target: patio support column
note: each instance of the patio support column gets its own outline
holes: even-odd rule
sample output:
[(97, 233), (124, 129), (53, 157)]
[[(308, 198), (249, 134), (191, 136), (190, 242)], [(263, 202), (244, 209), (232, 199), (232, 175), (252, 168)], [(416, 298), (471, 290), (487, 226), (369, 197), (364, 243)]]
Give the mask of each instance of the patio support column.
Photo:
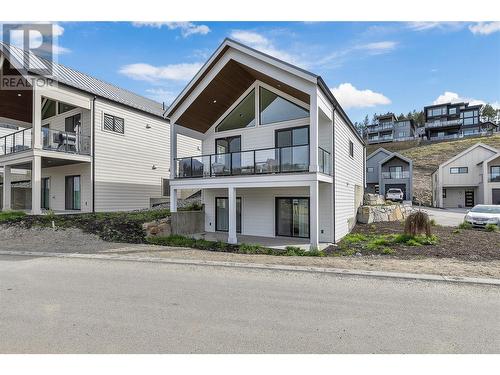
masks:
[(310, 183), (310, 225), (309, 229), (310, 235), (310, 250), (318, 249), (319, 245), (319, 181), (314, 181)]
[(3, 204), (2, 211), (7, 211), (11, 210), (11, 167), (7, 165), (4, 166), (3, 185)]
[(177, 189), (173, 188), (175, 187), (170, 187), (170, 212), (177, 212)]
[(228, 187), (228, 205), (229, 213), (228, 217), (229, 217), (228, 239), (228, 243), (233, 244), (237, 244), (236, 223), (236, 189), (233, 187)]
[(34, 156), (32, 163), (31, 179), (32, 199), (32, 207), (31, 212), (33, 215), (37, 215), (41, 214), (41, 156)]
[(310, 155), (309, 170), (311, 172), (319, 172), (318, 157), (318, 148), (319, 144), (318, 140), (319, 128), (319, 123), (318, 114), (319, 114), (317, 102), (317, 93), (315, 93), (311, 95), (310, 104), (310, 115), (309, 138), (310, 138), (309, 145), (310, 149), (309, 150)]
[(33, 86), (33, 102), (32, 109), (33, 107), (32, 120), (32, 149), (42, 149), (42, 144), (41, 124), (42, 116), (41, 112), (42, 110), (42, 98), (40, 92)]

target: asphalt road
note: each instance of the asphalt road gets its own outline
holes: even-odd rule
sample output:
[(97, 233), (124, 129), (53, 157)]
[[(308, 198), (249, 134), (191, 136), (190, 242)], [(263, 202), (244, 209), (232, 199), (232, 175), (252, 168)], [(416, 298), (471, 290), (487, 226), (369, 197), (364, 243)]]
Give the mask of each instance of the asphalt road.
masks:
[(76, 259), (10, 257), (0, 256), (0, 353), (492, 353), (500, 353), (500, 291), (499, 287), (387, 279), (341, 277), (324, 274), (131, 262)]
[(455, 227), (462, 223), (466, 214), (466, 209), (447, 209), (431, 208), (425, 207), (427, 208), (421, 208), (416, 206), (416, 208), (421, 209), (428, 213), (429, 217), (435, 219), (438, 225)]

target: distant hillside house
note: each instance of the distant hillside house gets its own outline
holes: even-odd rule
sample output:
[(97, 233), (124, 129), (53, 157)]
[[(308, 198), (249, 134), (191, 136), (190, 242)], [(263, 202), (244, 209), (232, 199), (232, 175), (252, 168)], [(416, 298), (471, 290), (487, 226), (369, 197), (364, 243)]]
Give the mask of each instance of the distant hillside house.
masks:
[(403, 141), (415, 139), (415, 133), (416, 127), (414, 121), (411, 119), (398, 119), (392, 112), (387, 114), (378, 116), (375, 123), (367, 126), (367, 136), (368, 144), (372, 144), (381, 143)]

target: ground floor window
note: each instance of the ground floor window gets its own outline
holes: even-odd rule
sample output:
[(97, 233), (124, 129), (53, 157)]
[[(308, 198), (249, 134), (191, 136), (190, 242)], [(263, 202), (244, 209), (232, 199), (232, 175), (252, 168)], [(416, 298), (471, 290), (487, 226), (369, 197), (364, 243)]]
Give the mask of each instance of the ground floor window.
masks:
[(41, 208), (44, 209), (49, 209), (50, 207), (50, 202), (49, 204), (50, 198), (50, 179), (47, 177), (41, 179)]
[(66, 176), (65, 181), (65, 210), (81, 210), (81, 181), (80, 176)]
[(276, 198), (276, 235), (279, 236), (296, 237), (309, 238), (309, 198), (281, 197)]
[[(215, 211), (216, 231), (229, 231), (229, 202), (227, 197), (216, 197), (215, 199), (216, 213)], [(237, 196), (236, 201), (236, 229), (237, 233), (241, 233), (241, 215), (242, 209), (241, 198)]]

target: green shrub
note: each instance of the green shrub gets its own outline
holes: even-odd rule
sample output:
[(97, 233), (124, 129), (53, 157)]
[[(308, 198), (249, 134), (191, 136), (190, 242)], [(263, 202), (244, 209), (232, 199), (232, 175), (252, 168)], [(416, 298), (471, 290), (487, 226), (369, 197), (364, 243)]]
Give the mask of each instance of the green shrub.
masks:
[(392, 249), (387, 247), (384, 247), (381, 251), (382, 254), (389, 255), (395, 253), (395, 250)]
[(489, 232), (495, 232), (499, 230), (499, 229), (498, 225), (494, 224), (488, 224), (485, 226), (485, 230)]
[(26, 217), (26, 213), (22, 211), (2, 211), (4, 212), (0, 212), (0, 223), (12, 223), (17, 222)]
[(472, 229), (472, 224), (468, 223), (470, 222), (464, 221), (458, 225), (458, 228), (461, 229)]
[(366, 235), (359, 233), (348, 233), (341, 241), (347, 244), (351, 244), (368, 241), (369, 239), (370, 238)]

